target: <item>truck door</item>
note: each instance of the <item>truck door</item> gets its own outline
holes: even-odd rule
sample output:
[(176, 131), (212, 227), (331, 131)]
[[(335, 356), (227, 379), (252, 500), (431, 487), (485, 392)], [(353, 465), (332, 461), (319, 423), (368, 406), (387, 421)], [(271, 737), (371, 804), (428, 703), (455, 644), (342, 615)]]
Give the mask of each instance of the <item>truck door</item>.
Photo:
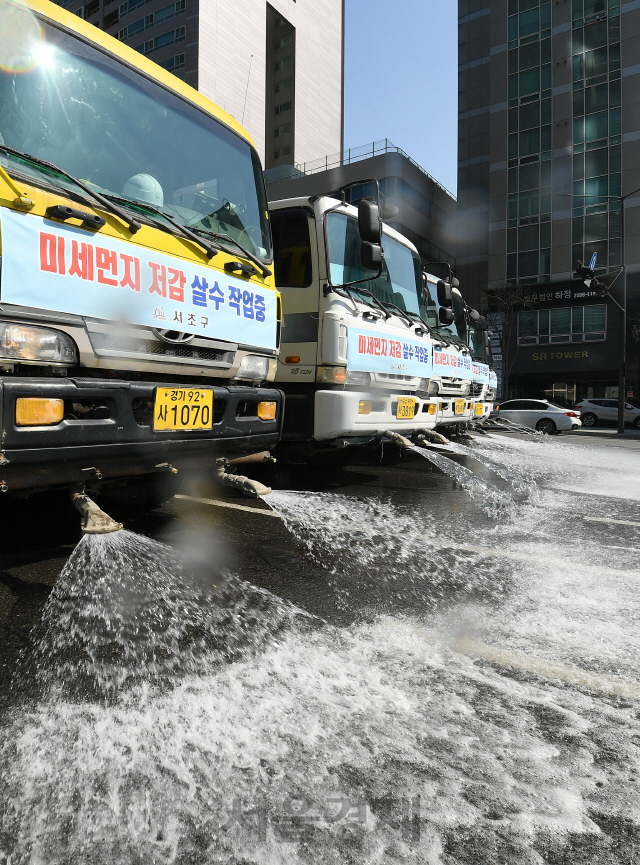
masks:
[(319, 322), (318, 279), (318, 260), (314, 229), (313, 214), (309, 208), (271, 209), (270, 218), (273, 238), (275, 281), (281, 292), (283, 307), (283, 325), (277, 377), (278, 381), (315, 382), (315, 371)]

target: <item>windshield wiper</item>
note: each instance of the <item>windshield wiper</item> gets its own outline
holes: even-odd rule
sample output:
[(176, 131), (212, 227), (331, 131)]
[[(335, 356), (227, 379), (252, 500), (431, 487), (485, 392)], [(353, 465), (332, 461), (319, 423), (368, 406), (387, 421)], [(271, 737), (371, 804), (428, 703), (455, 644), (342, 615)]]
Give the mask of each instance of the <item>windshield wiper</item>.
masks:
[[(209, 259), (218, 254), (219, 249), (202, 238), (185, 226), (175, 220), (163, 211), (150, 204), (143, 202), (132, 202), (145, 216), (147, 210), (157, 214), (172, 225), (185, 237), (205, 250)], [(157, 220), (151, 220), (154, 225), (166, 231), (166, 228)], [(118, 200), (123, 200), (118, 196), (112, 196)]]
[(391, 308), (395, 310), (399, 313), (399, 317), (406, 322), (408, 322), (409, 328), (414, 323), (407, 311), (403, 310), (398, 306), (392, 302), (380, 301), (387, 308)]
[[(255, 256), (244, 247), (241, 243), (231, 236), (225, 233), (212, 232), (205, 229), (196, 229), (210, 235), (215, 238), (230, 241), (238, 248), (247, 259), (259, 267), (264, 277), (270, 276), (272, 271), (268, 268)], [(224, 249), (230, 254), (234, 254), (228, 250)]]
[(103, 209), (119, 218), (126, 223), (131, 234), (135, 234), (141, 227), (141, 224), (122, 209), (110, 201), (101, 194), (93, 190), (82, 181), (58, 167), (52, 163), (0, 143), (0, 150), (12, 155), (22, 158), (46, 169), (55, 172), (69, 180), (102, 205)]

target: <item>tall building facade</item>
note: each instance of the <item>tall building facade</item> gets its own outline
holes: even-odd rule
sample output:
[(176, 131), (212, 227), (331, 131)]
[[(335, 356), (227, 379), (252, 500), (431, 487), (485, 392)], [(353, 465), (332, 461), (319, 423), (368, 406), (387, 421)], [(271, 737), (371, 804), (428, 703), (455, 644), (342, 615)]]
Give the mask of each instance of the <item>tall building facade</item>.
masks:
[(253, 137), (265, 167), (272, 168), (316, 159), (327, 152), (343, 148), (344, 0), (271, 0), (174, 0), (170, 3), (164, 0), (56, 0), (61, 5), (124, 42), (196, 88), (242, 123)]
[[(640, 186), (640, 2), (635, 0), (459, 0), (459, 95), (458, 274), (472, 304), (502, 303), (504, 365), (509, 381), (509, 395), (543, 396), (568, 404), (583, 396), (617, 396), (617, 373), (620, 326), (617, 306), (573, 278), (576, 261), (589, 261), (596, 252), (598, 273), (617, 272), (622, 262), (622, 195), (627, 195), (624, 214), (629, 303), (629, 389), (637, 398), (640, 372), (634, 322), (640, 310), (640, 194), (628, 195)], [(610, 290), (619, 301), (618, 280)]]

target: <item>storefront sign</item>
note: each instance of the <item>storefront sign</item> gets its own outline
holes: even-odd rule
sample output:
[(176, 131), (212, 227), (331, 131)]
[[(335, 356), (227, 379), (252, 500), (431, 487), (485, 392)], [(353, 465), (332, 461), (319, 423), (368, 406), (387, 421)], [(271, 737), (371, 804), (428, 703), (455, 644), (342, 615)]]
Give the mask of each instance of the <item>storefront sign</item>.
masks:
[(587, 288), (581, 280), (574, 285), (561, 288), (537, 289), (525, 293), (522, 298), (523, 304), (544, 304), (560, 302), (580, 300), (580, 301), (602, 299), (602, 295), (595, 291)]
[(589, 352), (586, 350), (577, 350), (573, 351), (569, 351), (541, 352), (536, 352), (532, 354), (532, 360), (535, 361), (557, 360), (572, 359), (581, 359), (589, 357)]

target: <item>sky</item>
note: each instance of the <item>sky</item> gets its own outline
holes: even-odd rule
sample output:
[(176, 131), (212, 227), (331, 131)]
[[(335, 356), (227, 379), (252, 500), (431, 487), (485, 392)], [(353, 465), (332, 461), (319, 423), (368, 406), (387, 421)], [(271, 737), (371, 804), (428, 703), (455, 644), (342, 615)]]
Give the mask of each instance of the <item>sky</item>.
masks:
[(346, 0), (345, 79), (345, 148), (355, 147), (385, 138), (402, 149), (444, 186), (455, 194), (457, 186), (457, 4), (452, 0)]

